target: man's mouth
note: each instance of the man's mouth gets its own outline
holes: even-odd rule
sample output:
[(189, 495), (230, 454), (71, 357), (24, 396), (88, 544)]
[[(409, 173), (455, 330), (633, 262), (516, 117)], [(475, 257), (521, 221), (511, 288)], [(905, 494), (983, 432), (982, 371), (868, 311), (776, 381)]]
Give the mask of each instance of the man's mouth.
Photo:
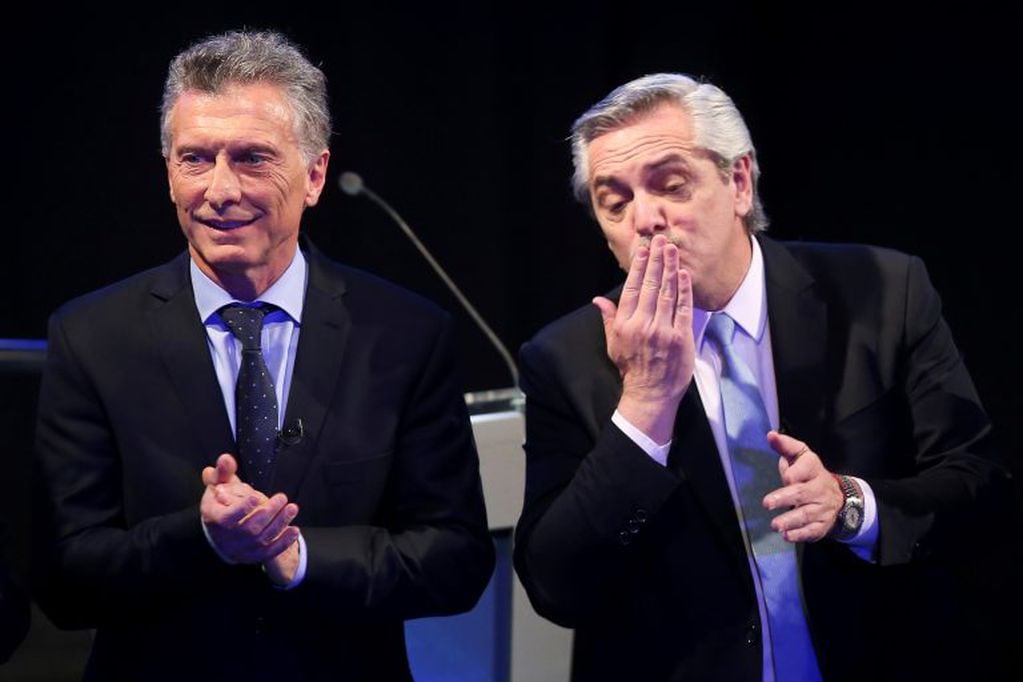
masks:
[(196, 220), (202, 224), (217, 230), (231, 230), (246, 226), (255, 222), (258, 218), (236, 219), (227, 219), (223, 218), (207, 219), (197, 217)]

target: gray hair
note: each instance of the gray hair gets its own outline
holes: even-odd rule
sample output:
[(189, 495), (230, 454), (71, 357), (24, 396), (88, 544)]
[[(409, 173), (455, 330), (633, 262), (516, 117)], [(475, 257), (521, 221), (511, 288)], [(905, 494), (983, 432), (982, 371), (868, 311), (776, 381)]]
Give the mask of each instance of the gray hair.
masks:
[(232, 31), (220, 35), (209, 37), (187, 48), (172, 60), (164, 88), (161, 110), (161, 148), (164, 158), (168, 156), (171, 144), (169, 125), (170, 113), (181, 94), (188, 90), (214, 94), (221, 93), (230, 85), (263, 82), (281, 86), (292, 109), (296, 134), (305, 161), (310, 162), (330, 145), (331, 124), (325, 77), (321, 70), (307, 60), (299, 48), (280, 33), (269, 31)]
[(769, 223), (757, 190), (760, 171), (755, 151), (749, 132), (741, 115), (731, 99), (719, 88), (709, 83), (701, 83), (684, 74), (660, 73), (638, 78), (617, 88), (579, 117), (572, 126), (571, 139), (574, 169), (573, 184), (575, 195), (580, 201), (589, 205), (588, 146), (595, 138), (630, 124), (665, 102), (676, 104), (689, 114), (692, 120), (696, 145), (712, 154), (722, 174), (726, 177), (737, 160), (746, 154), (751, 158), (752, 209), (743, 219), (747, 231), (751, 233), (765, 229)]

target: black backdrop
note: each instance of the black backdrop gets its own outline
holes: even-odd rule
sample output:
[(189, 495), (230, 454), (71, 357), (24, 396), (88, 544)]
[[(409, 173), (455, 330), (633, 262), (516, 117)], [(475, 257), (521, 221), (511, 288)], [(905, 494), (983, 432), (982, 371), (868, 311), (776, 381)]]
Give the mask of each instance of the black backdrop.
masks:
[[(205, 5), (118, 12), (93, 9), (69, 13), (35, 9), (5, 30), (5, 142), (16, 150), (8, 170), (0, 337), (43, 337), (49, 311), (74, 296), (168, 259), (184, 246), (168, 198), (158, 143), (158, 105), (167, 62), (178, 49), (203, 35), (241, 26), (279, 28), (305, 46), (329, 77), (336, 131), (328, 190), (303, 227), (324, 252), (424, 293), (457, 313), (457, 303), (398, 230), (368, 200), (343, 196), (334, 182), (342, 170), (355, 169), (408, 220), (513, 351), (542, 325), (613, 285), (619, 275), (595, 227), (570, 195), (567, 130), (574, 117), (613, 86), (644, 73), (675, 69), (708, 78), (732, 94), (750, 125), (764, 169), (762, 192), (778, 238), (877, 243), (923, 255), (945, 302), (947, 317), (1012, 458), (1019, 450), (1006, 435), (1023, 405), (1016, 389), (1023, 365), (1010, 339), (1019, 213), (1019, 143), (1014, 91), (1018, 87), (1015, 22), (979, 9), (900, 11), (859, 5), (822, 14), (754, 5), (715, 9), (593, 2), (574, 8), (529, 12), (473, 3), (400, 9), (379, 2), (324, 10), (228, 11)], [(510, 382), (500, 360), (465, 315), (459, 315), (467, 391), (505, 386)]]
[[(4, 66), (4, 130), (6, 205), (0, 271), (0, 338), (44, 337), (46, 317), (60, 302), (173, 257), (184, 246), (169, 203), (158, 141), (158, 105), (167, 62), (181, 47), (206, 34), (243, 26), (280, 29), (305, 46), (329, 77), (336, 131), (328, 190), (303, 227), (324, 252), (426, 294), (457, 313), (468, 391), (509, 384), (503, 364), (398, 229), (368, 201), (344, 196), (335, 186), (340, 171), (354, 169), (404, 215), (513, 351), (542, 325), (614, 285), (619, 275), (592, 222), (570, 196), (567, 130), (574, 117), (616, 85), (647, 72), (677, 70), (708, 78), (730, 93), (746, 116), (761, 158), (763, 195), (776, 238), (877, 243), (922, 255), (944, 300), (947, 318), (994, 420), (1003, 450), (1020, 480), (1019, 448), (1011, 434), (1023, 406), (1018, 390), (1023, 367), (1012, 332), (1018, 274), (1019, 172), (1017, 23), (971, 2), (948, 11), (894, 9), (895, 3), (819, 11), (733, 4), (716, 8), (592, 2), (531, 12), (481, 2), (400, 9), (380, 2), (326, 9), (297, 6), (272, 12), (201, 5), (114, 12), (94, 7), (72, 11), (23, 6), (20, 20), (8, 16), (1, 45)], [(3, 404), (7, 447), (19, 464), (3, 469), (16, 480), (26, 474), (33, 386), (6, 382)], [(1018, 542), (1013, 560), (992, 562), (1001, 569), (991, 593), (1018, 579)], [(1005, 627), (1002, 634), (1018, 644), (1019, 628)], [(1008, 600), (1002, 624), (1015, 619)]]
[[(302, 43), (327, 74), (335, 123), (329, 184), (319, 206), (305, 215), (305, 230), (326, 253), (416, 289), (457, 313), (457, 303), (396, 227), (365, 199), (345, 196), (334, 182), (344, 169), (356, 170), (405, 217), (513, 351), (544, 323), (582, 304), (619, 277), (599, 233), (569, 193), (570, 158), (565, 137), (574, 116), (614, 86), (644, 73), (683, 70), (721, 85), (743, 109), (761, 157), (763, 194), (775, 237), (875, 242), (922, 255), (944, 299), (947, 317), (996, 423), (1009, 428), (1023, 406), (1015, 387), (1023, 376), (1010, 336), (1019, 216), (1020, 148), (1014, 91), (1018, 86), (1015, 21), (979, 8), (912, 11), (862, 5), (823, 14), (755, 5), (702, 9), (591, 2), (577, 8), (531, 12), (470, 3), (398, 10), (376, 3), (322, 10), (226, 11), (207, 4), (163, 10), (50, 12), (36, 7), (4, 33), (6, 145), (14, 144), (13, 165), (9, 166), (0, 337), (42, 337), (47, 314), (65, 299), (171, 258), (184, 245), (169, 202), (158, 136), (158, 108), (167, 62), (180, 47), (203, 35), (241, 26), (279, 29)], [(467, 390), (495, 389), (509, 383), (501, 361), (466, 316), (460, 315)]]

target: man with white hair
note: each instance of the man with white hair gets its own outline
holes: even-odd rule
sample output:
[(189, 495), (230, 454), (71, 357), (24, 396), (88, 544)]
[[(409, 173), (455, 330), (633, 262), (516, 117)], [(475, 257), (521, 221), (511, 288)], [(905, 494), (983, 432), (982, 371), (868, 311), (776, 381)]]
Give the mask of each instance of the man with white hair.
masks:
[(717, 87), (679, 74), (656, 74), (622, 85), (575, 121), (572, 137), (576, 193), (591, 209), (615, 258), (627, 275), (623, 287), (548, 326), (521, 349), (522, 383), (527, 396), (527, 477), (524, 508), (517, 528), (515, 566), (538, 613), (575, 630), (573, 680), (799, 680), (944, 675), (970, 667), (959, 593), (949, 582), (946, 560), (963, 552), (964, 531), (1000, 498), (1007, 475), (993, 459), (987, 418), (941, 314), (940, 303), (919, 258), (868, 246), (776, 242), (763, 234), (767, 221), (757, 193), (759, 167), (749, 132), (731, 99)]

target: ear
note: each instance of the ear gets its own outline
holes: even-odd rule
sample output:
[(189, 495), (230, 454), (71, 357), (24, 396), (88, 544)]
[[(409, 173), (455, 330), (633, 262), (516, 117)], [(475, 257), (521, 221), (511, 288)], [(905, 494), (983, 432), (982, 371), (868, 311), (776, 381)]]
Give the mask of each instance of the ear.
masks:
[(307, 168), (305, 205), (311, 207), (316, 205), (324, 187), (325, 183), (330, 154), (329, 150), (324, 149), (320, 154)]
[(735, 210), (736, 216), (745, 217), (752, 209), (753, 194), (752, 171), (752, 161), (750, 155), (746, 154), (735, 161), (731, 170), (731, 178), (734, 189)]

